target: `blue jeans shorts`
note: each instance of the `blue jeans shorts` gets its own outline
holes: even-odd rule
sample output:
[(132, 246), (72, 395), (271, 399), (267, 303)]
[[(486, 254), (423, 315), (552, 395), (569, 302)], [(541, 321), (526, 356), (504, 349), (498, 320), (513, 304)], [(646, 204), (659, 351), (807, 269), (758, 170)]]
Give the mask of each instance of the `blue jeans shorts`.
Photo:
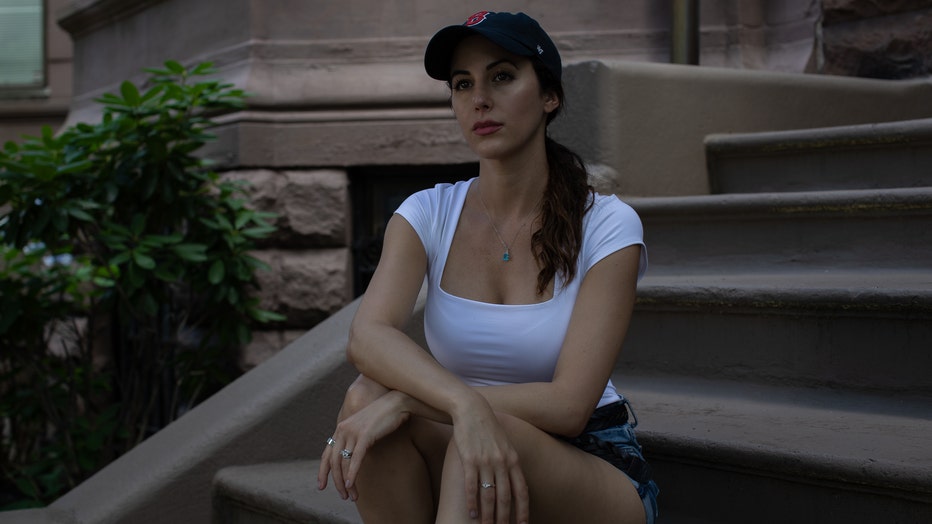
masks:
[[(616, 402), (599, 408), (594, 412), (582, 434), (575, 438), (566, 440), (576, 447), (593, 454), (611, 463), (627, 475), (634, 485), (644, 505), (647, 524), (653, 524), (658, 514), (657, 499), (659, 488), (652, 478), (650, 467), (644, 459), (641, 447), (637, 441), (634, 429), (637, 425), (637, 418), (628, 401), (623, 398)], [(629, 423), (628, 416), (629, 410), (633, 421)]]

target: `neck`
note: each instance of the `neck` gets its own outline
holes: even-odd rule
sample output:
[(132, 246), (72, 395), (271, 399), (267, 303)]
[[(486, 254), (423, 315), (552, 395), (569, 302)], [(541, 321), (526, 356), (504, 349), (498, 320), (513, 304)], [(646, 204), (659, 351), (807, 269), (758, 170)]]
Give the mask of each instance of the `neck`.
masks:
[(480, 161), (480, 177), (479, 189), (484, 203), (489, 213), (499, 220), (505, 221), (522, 219), (536, 208), (540, 202), (548, 182), (548, 166), (545, 153), (531, 158), (512, 161), (484, 160)]

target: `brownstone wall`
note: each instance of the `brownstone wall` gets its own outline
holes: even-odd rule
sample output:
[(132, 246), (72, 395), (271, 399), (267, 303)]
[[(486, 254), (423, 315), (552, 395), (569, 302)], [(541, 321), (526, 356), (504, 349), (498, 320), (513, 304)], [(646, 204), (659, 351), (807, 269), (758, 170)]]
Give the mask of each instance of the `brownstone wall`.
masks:
[(900, 79), (924, 77), (932, 73), (932, 0), (823, 0), (821, 30), (814, 59), (810, 66), (811, 71), (828, 74), (885, 79)]
[(270, 266), (271, 270), (257, 272), (261, 293), (262, 307), (285, 315), (288, 319), (276, 330), (255, 331), (253, 343), (241, 354), (240, 364), (245, 369), (253, 367), (303, 334), (308, 329), (342, 308), (353, 298), (349, 180), (344, 169), (280, 170), (261, 169), (227, 172), (229, 178), (248, 180), (252, 184), (252, 203), (260, 210), (274, 212), (279, 216), (275, 224), (279, 229), (255, 255)]

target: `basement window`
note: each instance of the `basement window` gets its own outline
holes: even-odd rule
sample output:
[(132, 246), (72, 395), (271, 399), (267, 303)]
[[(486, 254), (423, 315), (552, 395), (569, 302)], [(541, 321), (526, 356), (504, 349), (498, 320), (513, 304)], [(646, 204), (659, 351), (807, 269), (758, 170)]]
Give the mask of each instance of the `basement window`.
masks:
[(41, 90), (46, 86), (45, 59), (44, 0), (0, 0), (0, 93), (25, 92)]
[(385, 228), (389, 219), (407, 196), (421, 189), (426, 189), (443, 182), (451, 183), (478, 175), (478, 163), (456, 165), (382, 166), (362, 166), (349, 169), (353, 215), (354, 295), (358, 297), (365, 291), (379, 260)]

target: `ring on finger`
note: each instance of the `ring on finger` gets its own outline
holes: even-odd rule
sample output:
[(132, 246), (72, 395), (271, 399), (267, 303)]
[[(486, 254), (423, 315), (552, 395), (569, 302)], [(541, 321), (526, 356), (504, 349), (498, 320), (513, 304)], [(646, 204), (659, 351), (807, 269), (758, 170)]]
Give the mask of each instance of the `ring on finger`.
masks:
[(487, 482), (483, 482), (479, 485), (484, 489), (494, 488), (495, 486), (495, 484), (493, 483)]
[(334, 446), (336, 442), (335, 441), (332, 437), (328, 437), (327, 441), (326, 442), (328, 446)]
[(348, 449), (344, 449), (340, 452), (343, 459), (351, 459), (352, 455), (352, 451)]

